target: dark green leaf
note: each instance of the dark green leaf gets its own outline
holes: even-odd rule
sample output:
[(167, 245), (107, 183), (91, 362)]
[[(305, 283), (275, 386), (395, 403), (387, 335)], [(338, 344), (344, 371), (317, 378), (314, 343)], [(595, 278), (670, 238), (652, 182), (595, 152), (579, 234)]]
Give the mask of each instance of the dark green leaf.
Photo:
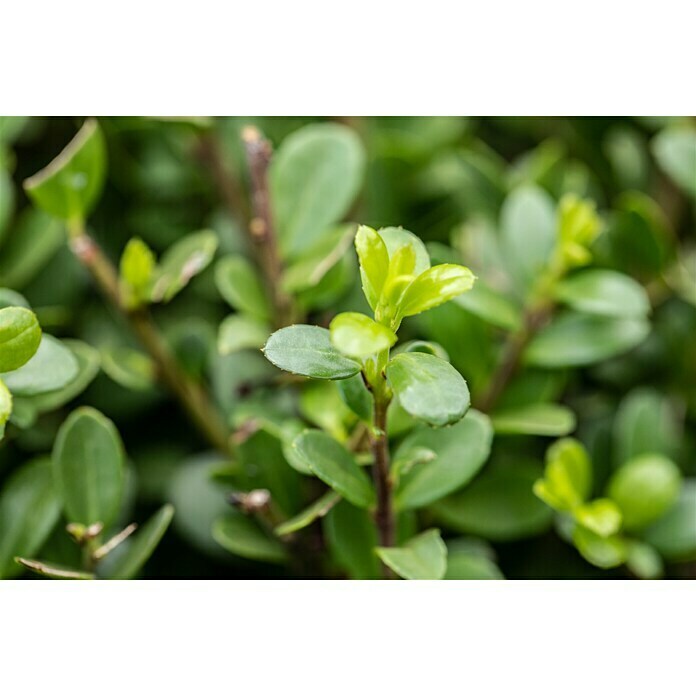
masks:
[(333, 491), (328, 491), (308, 507), (297, 515), (276, 527), (275, 533), (280, 536), (284, 536), (300, 530), (312, 524), (314, 521), (323, 517), (341, 500), (341, 496), (337, 493)]
[(347, 406), (363, 421), (370, 423), (373, 418), (373, 399), (363, 380), (362, 375), (357, 374), (349, 378), (336, 381), (337, 386), (340, 394)]
[(373, 518), (367, 510), (357, 508), (345, 501), (340, 501), (325, 518), (323, 526), (331, 553), (339, 567), (348, 572), (352, 579), (376, 579), (381, 576), (379, 561), (374, 549), (378, 542)]
[(286, 562), (287, 558), (283, 546), (276, 540), (267, 535), (253, 520), (240, 514), (234, 515), (230, 514), (216, 521), (212, 529), (213, 538), (225, 549), (231, 553), (251, 560), (282, 564)]
[(684, 482), (680, 496), (675, 504), (656, 522), (647, 528), (644, 533), (645, 540), (652, 545), (667, 559), (671, 561), (687, 561), (696, 559), (696, 506), (696, 479), (690, 479)]

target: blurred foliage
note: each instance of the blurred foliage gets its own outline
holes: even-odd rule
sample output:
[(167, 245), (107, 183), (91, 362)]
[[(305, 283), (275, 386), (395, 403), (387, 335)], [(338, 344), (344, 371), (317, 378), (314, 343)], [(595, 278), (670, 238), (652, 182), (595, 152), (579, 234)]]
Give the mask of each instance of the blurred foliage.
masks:
[[(21, 573), (14, 556), (42, 558), (39, 573), (60, 577), (78, 565), (93, 522), (108, 523), (113, 534), (133, 520), (150, 520), (96, 567), (102, 577), (192, 578), (379, 577), (381, 561), (405, 577), (425, 577), (427, 568), (444, 578), (531, 578), (696, 577), (696, 121), (692, 118), (353, 117), (349, 118), (98, 118), (81, 131), (80, 157), (38, 176), (85, 124), (82, 118), (0, 118), (0, 307), (31, 307), (43, 331), (42, 348), (23, 368), (7, 363), (0, 391), (0, 578)], [(398, 548), (379, 550), (371, 512), (333, 492), (292, 447), (308, 428), (359, 465), (369, 464), (364, 444), (370, 404), (353, 378), (333, 383), (285, 377), (258, 351), (275, 328), (297, 322), (327, 326), (339, 312), (368, 312), (353, 243), (356, 222), (376, 229), (403, 226), (423, 241), (433, 263), (466, 264), (478, 277), (472, 291), (402, 323), (400, 338), (450, 361), (466, 380), (474, 407), (488, 415), (495, 435), (484, 462), (457, 433), (487, 417), (472, 411), (458, 424), (442, 430), (423, 429), (397, 402), (389, 410), (388, 433), (402, 498), (420, 485), (422, 504), (402, 504), (398, 513)], [(273, 145), (267, 188), (279, 242), (277, 259), (265, 255), (257, 228), (259, 192), (249, 148), (262, 146), (258, 131)], [(121, 313), (98, 292), (75, 249), (86, 229), (120, 273), (117, 286), (127, 310)], [(183, 396), (164, 376), (155, 352), (131, 329), (129, 313), (149, 312), (189, 392)], [(211, 395), (215, 411), (232, 434), (234, 456), (211, 445), (210, 431), (179, 403), (200, 390)], [(112, 487), (84, 508), (93, 480), (82, 473), (99, 460), (98, 486)], [(91, 455), (75, 447), (74, 438), (95, 438)], [(443, 475), (457, 482), (442, 488)]]

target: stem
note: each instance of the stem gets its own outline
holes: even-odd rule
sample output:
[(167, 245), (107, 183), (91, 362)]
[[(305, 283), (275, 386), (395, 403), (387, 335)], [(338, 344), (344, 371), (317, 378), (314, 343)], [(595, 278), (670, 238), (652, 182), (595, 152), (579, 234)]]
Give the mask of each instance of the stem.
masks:
[(292, 298), (282, 288), (283, 263), (281, 259), (272, 217), (271, 199), (268, 181), (268, 170), (272, 155), (272, 147), (269, 141), (264, 138), (258, 129), (252, 126), (246, 126), (241, 133), (244, 144), (251, 178), (252, 190), (253, 216), (249, 224), (250, 236), (256, 252), (258, 261), (265, 278), (274, 310), (275, 323), (278, 328), (292, 323), (294, 311)]
[(101, 291), (113, 306), (119, 310), (127, 320), (142, 345), (156, 364), (161, 380), (179, 402), (194, 423), (209, 442), (227, 456), (231, 455), (233, 446), (226, 426), (204, 390), (183, 371), (145, 308), (130, 310), (122, 303), (118, 274), (114, 266), (99, 246), (88, 234), (81, 222), (72, 225), (69, 245), (74, 255), (90, 273)]
[(374, 419), (375, 433), (372, 440), (372, 447), (374, 458), (373, 474), (377, 497), (377, 506), (375, 518), (378, 531), (379, 544), (384, 547), (393, 547), (395, 540), (395, 524), (392, 506), (391, 483), (389, 472), (390, 466), (387, 433), (387, 415), (388, 401), (376, 397), (374, 404)]

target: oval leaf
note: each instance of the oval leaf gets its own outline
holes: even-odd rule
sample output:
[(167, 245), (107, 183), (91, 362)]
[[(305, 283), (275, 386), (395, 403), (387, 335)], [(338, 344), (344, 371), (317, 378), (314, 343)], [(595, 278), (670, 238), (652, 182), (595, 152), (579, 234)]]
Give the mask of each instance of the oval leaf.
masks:
[(329, 328), (330, 332), (331, 343), (343, 354), (353, 358), (365, 358), (388, 349), (396, 343), (397, 337), (388, 327), (378, 323), (366, 315), (355, 312), (345, 312), (337, 315), (332, 321)]
[(215, 269), (215, 279), (218, 290), (225, 300), (235, 309), (263, 320), (268, 320), (271, 315), (270, 304), (256, 269), (247, 258), (237, 255), (226, 257), (220, 260)]
[(454, 264), (441, 264), (430, 268), (417, 277), (407, 288), (400, 303), (400, 314), (405, 317), (415, 315), (449, 301), (471, 289), (474, 285), (475, 275), (466, 267)]
[(538, 403), (540, 404), (530, 404), (519, 408), (502, 410), (492, 414), (491, 418), (496, 434), (521, 434), (555, 436), (567, 435), (574, 430), (576, 422), (574, 413), (566, 407), (560, 405)]
[(439, 580), (444, 578), (447, 567), (447, 548), (441, 538), (439, 530), (433, 529), (425, 532), (408, 541), (404, 546), (396, 548), (377, 547), (376, 552), (380, 559), (392, 570), (404, 579), (415, 580)]
[(224, 548), (235, 555), (252, 560), (282, 564), (288, 560), (283, 546), (276, 540), (267, 535), (252, 519), (238, 515), (228, 515), (217, 520), (213, 526), (212, 533), (214, 539)]
[(0, 310), (0, 373), (16, 370), (28, 362), (37, 351), (41, 342), (41, 330), (37, 319), (33, 312), (23, 307), (6, 307)]

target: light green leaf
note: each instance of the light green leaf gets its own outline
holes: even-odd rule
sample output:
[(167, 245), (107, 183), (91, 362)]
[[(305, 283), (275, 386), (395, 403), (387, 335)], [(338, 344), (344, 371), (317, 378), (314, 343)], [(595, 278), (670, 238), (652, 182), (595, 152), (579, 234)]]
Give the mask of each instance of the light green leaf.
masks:
[(571, 438), (565, 438), (554, 443), (547, 451), (544, 478), (534, 484), (534, 493), (552, 507), (561, 511), (571, 510), (585, 502), (591, 491), (592, 479), (592, 467), (587, 452), (580, 442)]
[(652, 150), (661, 167), (681, 188), (692, 196), (696, 198), (696, 130), (687, 126), (678, 126), (672, 128), (668, 128), (659, 133), (652, 142)]
[(123, 446), (118, 432), (112, 422), (96, 410), (89, 407), (82, 407), (73, 411), (58, 431), (53, 451), (53, 466), (58, 489), (63, 500), (66, 515), (70, 521), (88, 526), (101, 521), (106, 527), (113, 522), (120, 509), (124, 486), (124, 457)]
[(7, 307), (0, 310), (0, 373), (16, 370), (28, 362), (37, 351), (41, 341), (41, 330), (37, 319), (33, 312), (23, 307)]
[(337, 222), (345, 215), (358, 192), (362, 181), (365, 157), (362, 145), (356, 134), (346, 127), (335, 124), (313, 124), (297, 131), (283, 141), (272, 160), (269, 173), (269, 180), (275, 220), (283, 255), (288, 258), (297, 257), (312, 247), (326, 230)]
[(13, 371), (0, 375), (10, 390), (17, 396), (31, 396), (62, 389), (78, 376), (79, 368), (77, 360), (70, 350), (63, 343), (52, 337), (44, 334), (38, 349), (34, 355), (25, 365)]
[(577, 522), (596, 534), (604, 538), (614, 535), (619, 531), (622, 521), (622, 514), (616, 503), (611, 500), (604, 498), (594, 500), (579, 507), (574, 511), (574, 516)]
[(276, 527), (275, 532), (278, 536), (284, 536), (300, 530), (312, 524), (314, 521), (323, 517), (341, 500), (341, 496), (334, 491), (330, 490), (297, 515)]
[(331, 344), (329, 330), (320, 327), (305, 325), (295, 325), (281, 329), (270, 336), (263, 350), (267, 359), (276, 366), (289, 372), (319, 379), (343, 379), (351, 376), (361, 371), (359, 363), (340, 354)]
[(302, 416), (308, 421), (329, 433), (334, 438), (340, 441), (347, 439), (350, 429), (355, 422), (354, 415), (341, 398), (337, 385), (341, 382), (323, 381), (311, 381), (303, 386), (298, 405)]
[(373, 229), (362, 224), (358, 229), (355, 238), (355, 245), (359, 260), (363, 291), (371, 309), (376, 310), (389, 269), (389, 254), (385, 243), (380, 235)]
[(488, 544), (479, 540), (459, 539), (447, 543), (448, 552), (447, 557), (447, 570), (444, 580), (501, 580), (505, 577), (494, 561), (494, 553)]
[(557, 284), (555, 293), (556, 299), (566, 304), (579, 312), (603, 316), (624, 318), (631, 317), (638, 318), (645, 317), (650, 311), (650, 303), (646, 292), (642, 286), (627, 275), (615, 271), (600, 269), (583, 271), (563, 280)]
[(343, 354), (353, 358), (362, 359), (386, 350), (395, 344), (397, 340), (396, 334), (387, 327), (376, 322), (366, 315), (355, 312), (345, 312), (339, 314), (331, 321), (329, 329), (332, 345)]
[(125, 304), (130, 307), (136, 307), (142, 303), (147, 303), (150, 298), (150, 291), (156, 266), (156, 259), (154, 253), (142, 239), (136, 237), (129, 240), (123, 252), (120, 262), (120, 278), (125, 291)]
[(415, 315), (451, 300), (472, 288), (475, 280), (474, 274), (466, 267), (453, 264), (441, 264), (430, 268), (417, 277), (407, 288), (402, 298), (399, 310), (401, 315), (405, 317)]
[(686, 561), (696, 559), (696, 513), (696, 478), (685, 481), (677, 502), (661, 517), (644, 531), (644, 539), (652, 545), (667, 559), (671, 561)]
[(624, 526), (628, 531), (642, 528), (657, 520), (671, 508), (678, 499), (681, 486), (681, 474), (678, 467), (670, 460), (659, 454), (644, 454), (626, 463), (615, 472), (608, 485), (608, 494), (620, 509), (623, 516)]
[(192, 278), (202, 272), (211, 262), (216, 252), (218, 245), (217, 235), (213, 231), (204, 230), (186, 236), (170, 247), (163, 255), (154, 273), (150, 298), (154, 302), (168, 302), (187, 285)]
[(455, 423), (463, 417), (470, 405), (470, 395), (466, 383), (457, 370), (444, 360), (425, 353), (415, 352), (397, 354), (388, 364), (386, 370), (387, 380), (397, 396), (403, 408), (411, 415), (433, 426), (437, 427)]
[(142, 352), (125, 346), (106, 346), (101, 351), (101, 363), (103, 371), (115, 382), (127, 389), (138, 391), (147, 391), (153, 388), (156, 382), (156, 366), (152, 359)]
[(471, 534), (494, 541), (511, 541), (538, 535), (550, 527), (553, 515), (552, 511), (534, 496), (531, 486), (541, 471), (536, 467), (521, 461), (514, 466), (484, 471), (476, 480), (459, 492), (438, 502), (430, 508), (437, 520), (447, 527), (462, 533)]
[(0, 574), (0, 578), (14, 577), (21, 569), (14, 563), (14, 557), (20, 555), (32, 555), (38, 552), (50, 534), (59, 518), (61, 505), (55, 489), (51, 467), (50, 458), (40, 458), (27, 463), (15, 471), (6, 482), (0, 495)]
[(20, 293), (12, 289), (2, 287), (4, 288), (0, 288), (0, 310), (9, 307), (21, 307), (30, 309), (30, 305), (24, 296)]
[(627, 553), (626, 564), (629, 570), (640, 579), (658, 579), (662, 577), (664, 573), (664, 565), (660, 554), (651, 545), (641, 542), (631, 540), (627, 546)]
[(614, 318), (568, 313), (555, 320), (532, 340), (525, 353), (524, 357), (527, 364), (549, 368), (578, 367), (595, 363), (626, 352), (643, 342), (650, 330), (648, 322), (643, 319), (629, 318)]
[(5, 427), (12, 411), (12, 396), (3, 381), (0, 378), (0, 440), (4, 437)]
[(403, 459), (409, 451), (426, 449), (434, 452), (436, 456), (432, 461), (414, 466), (410, 471), (403, 473), (395, 493), (395, 504), (401, 509), (416, 508), (427, 505), (460, 488), (475, 476), (488, 458), (493, 436), (491, 425), (487, 416), (476, 411), (471, 411), (460, 422), (449, 428), (439, 431), (435, 431), (428, 428), (421, 428), (408, 435), (395, 454), (395, 460)]
[(271, 317), (271, 309), (269, 301), (256, 268), (244, 257), (236, 255), (225, 257), (218, 262), (215, 269), (215, 279), (218, 290), (225, 300), (235, 309), (265, 321)]
[(576, 422), (574, 413), (566, 407), (557, 404), (537, 403), (511, 409), (502, 410), (490, 415), (496, 434), (522, 434), (552, 436), (565, 436), (574, 430)]
[(278, 564), (284, 564), (287, 560), (287, 556), (283, 547), (278, 541), (269, 536), (251, 519), (240, 514), (230, 514), (219, 519), (214, 523), (212, 531), (213, 538), (225, 549), (235, 555), (252, 560)]
[(136, 534), (126, 542), (128, 545), (126, 551), (118, 559), (116, 566), (109, 571), (109, 579), (131, 579), (137, 576), (160, 542), (171, 522), (174, 514), (174, 507), (168, 504), (160, 508)]
[(472, 314), (497, 327), (513, 331), (521, 327), (522, 315), (521, 310), (503, 294), (484, 284), (481, 280), (477, 279), (472, 288), (467, 292), (457, 296), (454, 300), (457, 304)]
[(404, 579), (417, 580), (438, 580), (444, 578), (447, 567), (447, 548), (441, 538), (439, 530), (433, 528), (413, 538), (402, 547), (392, 548), (377, 547), (376, 552), (380, 559), (392, 570)]
[(381, 228), (378, 233), (386, 245), (391, 263), (396, 257), (402, 247), (410, 247), (415, 257), (415, 265), (411, 273), (416, 277), (430, 268), (430, 258), (426, 248), (420, 238), (411, 232), (400, 227), (388, 227), (386, 228)]
[(321, 431), (309, 430), (300, 434), (293, 442), (292, 447), (298, 456), (303, 460), (313, 473), (347, 500), (356, 506), (366, 508), (374, 504), (375, 494), (368, 476), (358, 465), (351, 453), (335, 440)]
[(394, 349), (393, 354), (394, 355), (405, 352), (413, 352), (430, 354), (449, 362), (449, 356), (447, 352), (440, 344), (429, 341), (417, 340), (412, 340), (400, 344)]
[(74, 138), (58, 156), (45, 168), (24, 182), (24, 186), (29, 196), (37, 206), (49, 214), (67, 221), (82, 220), (86, 219), (96, 204), (103, 186), (106, 170), (106, 150), (103, 135), (96, 120), (88, 119)]
[(577, 525), (573, 533), (573, 542), (580, 553), (590, 563), (598, 567), (606, 569), (617, 567), (626, 561), (628, 550), (627, 544), (622, 538), (615, 536), (604, 538), (600, 536), (583, 526)]
[(15, 560), (17, 564), (26, 568), (39, 575), (53, 579), (64, 580), (91, 580), (95, 579), (95, 574), (67, 567), (57, 564), (17, 557)]
[(217, 344), (218, 350), (221, 355), (228, 355), (246, 349), (260, 349), (268, 338), (270, 334), (270, 329), (267, 323), (253, 316), (234, 314), (225, 318), (220, 325), (218, 333)]

